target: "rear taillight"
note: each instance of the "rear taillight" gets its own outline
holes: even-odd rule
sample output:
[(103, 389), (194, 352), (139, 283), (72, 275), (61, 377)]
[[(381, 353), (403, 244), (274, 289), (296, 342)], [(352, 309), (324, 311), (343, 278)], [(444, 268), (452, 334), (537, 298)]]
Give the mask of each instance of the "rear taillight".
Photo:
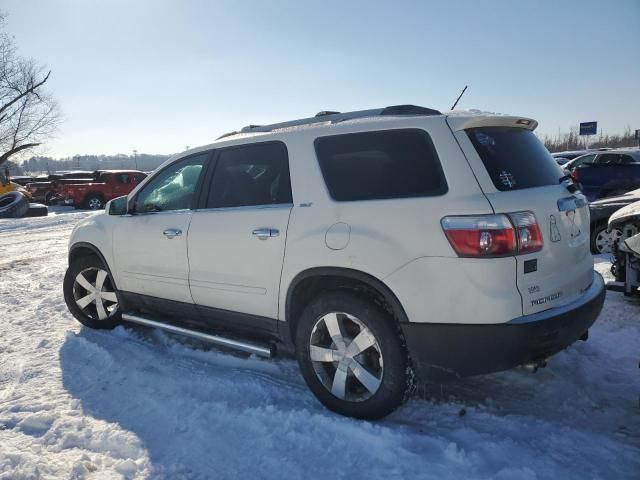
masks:
[(441, 222), (444, 232), (457, 255), (461, 257), (499, 257), (530, 253), (540, 250), (543, 246), (542, 237), (535, 216), (531, 211), (508, 214), (468, 216), (452, 216), (443, 218)]
[(573, 168), (570, 174), (571, 177), (574, 183), (578, 184), (579, 183), (578, 178), (578, 168), (576, 167), (577, 168)]
[(542, 249), (543, 245), (542, 236), (535, 215), (529, 211), (519, 212), (508, 214), (516, 229), (516, 235), (518, 247), (518, 253), (521, 254), (536, 252)]
[(442, 218), (441, 224), (448, 239), (458, 256), (465, 257), (489, 257), (513, 255), (517, 247), (515, 232), (513, 226), (506, 215), (482, 215), (480, 216), (455, 216)]

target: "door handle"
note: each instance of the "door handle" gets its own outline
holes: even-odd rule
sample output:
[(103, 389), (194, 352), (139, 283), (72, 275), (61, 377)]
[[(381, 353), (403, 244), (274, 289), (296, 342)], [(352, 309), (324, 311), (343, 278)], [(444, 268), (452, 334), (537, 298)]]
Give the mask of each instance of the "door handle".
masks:
[(280, 233), (278, 229), (268, 228), (261, 228), (253, 230), (252, 235), (256, 236), (257, 237), (261, 240), (265, 240), (271, 237), (275, 237), (279, 236), (279, 232)]
[(182, 234), (182, 230), (178, 229), (168, 229), (163, 231), (163, 235), (169, 239), (173, 239), (174, 237), (181, 236)]

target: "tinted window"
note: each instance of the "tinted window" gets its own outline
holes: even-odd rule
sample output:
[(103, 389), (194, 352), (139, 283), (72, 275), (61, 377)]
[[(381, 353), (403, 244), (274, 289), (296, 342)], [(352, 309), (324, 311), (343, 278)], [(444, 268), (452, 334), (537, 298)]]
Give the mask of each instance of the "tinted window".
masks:
[(393, 130), (339, 135), (318, 138), (315, 143), (316, 152), (327, 187), (332, 198), (338, 201), (349, 201), (396, 198), (440, 195), (446, 193), (447, 187), (435, 150), (427, 133), (422, 130), (412, 129), (410, 130)]
[(563, 173), (548, 151), (532, 131), (520, 128), (504, 127), (486, 127), (467, 130), (467, 134), (481, 159), (495, 186), (498, 190), (505, 191), (552, 185), (557, 185)]
[(599, 164), (613, 164), (620, 163), (619, 156), (618, 154), (600, 154), (594, 163)]
[(206, 207), (213, 208), (266, 205), (271, 204), (291, 203), (292, 199), (287, 151), (282, 143), (264, 143), (230, 148), (221, 150), (217, 159)]
[(121, 184), (128, 184), (129, 182), (129, 174), (125, 174), (127, 173), (123, 174), (118, 174), (116, 177), (116, 183)]
[(135, 183), (139, 183), (146, 178), (146, 175), (140, 174), (134, 174), (133, 178)]
[(614, 154), (608, 153), (606, 154), (600, 154), (597, 159), (595, 163), (600, 164), (616, 164), (633, 163), (633, 159), (630, 156), (621, 154)]
[(65, 174), (61, 176), (57, 176), (60, 178), (68, 178), (72, 179), (83, 178), (90, 178), (93, 176), (93, 172), (75, 172), (77, 173)]
[(208, 154), (205, 153), (184, 159), (173, 164), (161, 171), (148, 182), (136, 197), (134, 210), (137, 213), (190, 209), (193, 205), (193, 198), (198, 180), (200, 176)]
[(568, 167), (571, 168), (575, 168), (585, 163), (592, 163), (594, 160), (596, 156), (595, 154), (587, 154), (589, 155), (585, 155), (578, 157), (569, 163)]

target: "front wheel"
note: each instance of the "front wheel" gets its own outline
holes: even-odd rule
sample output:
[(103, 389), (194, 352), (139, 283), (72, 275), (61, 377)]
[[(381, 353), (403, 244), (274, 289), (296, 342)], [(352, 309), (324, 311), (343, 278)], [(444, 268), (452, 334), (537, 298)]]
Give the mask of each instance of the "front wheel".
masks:
[(75, 260), (68, 268), (64, 279), (63, 288), (65, 301), (69, 310), (77, 320), (87, 327), (98, 329), (112, 329), (121, 323), (121, 316), (118, 306), (118, 300), (114, 284), (108, 271), (99, 258), (95, 256), (87, 256)]
[(591, 252), (594, 254), (605, 254), (613, 252), (613, 245), (619, 240), (622, 235), (622, 231), (618, 229), (612, 229), (611, 232), (607, 232), (607, 223), (603, 222), (597, 224), (592, 227), (591, 236)]
[(329, 409), (343, 415), (365, 419), (379, 419), (394, 411), (405, 399), (410, 389), (410, 376), (408, 356), (398, 329), (389, 315), (368, 299), (346, 292), (331, 292), (318, 297), (307, 306), (301, 316), (296, 333), (296, 355), (305, 381), (318, 400)]
[(56, 194), (52, 192), (48, 192), (45, 194), (45, 198), (44, 201), (45, 205), (49, 205), (49, 206), (53, 205), (56, 199)]

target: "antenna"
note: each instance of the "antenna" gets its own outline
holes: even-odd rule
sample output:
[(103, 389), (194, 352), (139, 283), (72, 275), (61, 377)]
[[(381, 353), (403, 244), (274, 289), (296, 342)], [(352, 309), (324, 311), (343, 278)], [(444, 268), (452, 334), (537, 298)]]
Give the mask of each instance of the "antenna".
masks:
[(451, 108), (450, 110), (454, 110), (454, 109), (465, 92), (467, 90), (468, 86), (466, 84), (464, 88), (462, 91)]

